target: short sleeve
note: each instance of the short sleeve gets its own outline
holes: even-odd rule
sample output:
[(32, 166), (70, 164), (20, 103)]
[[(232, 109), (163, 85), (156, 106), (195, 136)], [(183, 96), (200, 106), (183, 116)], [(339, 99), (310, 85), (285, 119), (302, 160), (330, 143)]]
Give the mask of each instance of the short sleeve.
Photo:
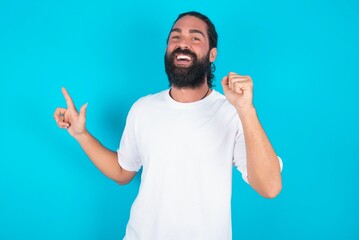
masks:
[(247, 170), (246, 150), (245, 146), (244, 135), (242, 129), (241, 125), (237, 131), (234, 148), (233, 159), (233, 163), (234, 165), (242, 175), (243, 180), (247, 183), (248, 183)]
[(139, 171), (142, 165), (142, 163), (140, 159), (140, 155), (138, 149), (138, 145), (136, 139), (136, 121), (134, 108), (132, 107), (128, 115), (126, 120), (126, 124), (120, 143), (120, 145), (117, 151), (118, 159), (120, 166), (129, 171)]

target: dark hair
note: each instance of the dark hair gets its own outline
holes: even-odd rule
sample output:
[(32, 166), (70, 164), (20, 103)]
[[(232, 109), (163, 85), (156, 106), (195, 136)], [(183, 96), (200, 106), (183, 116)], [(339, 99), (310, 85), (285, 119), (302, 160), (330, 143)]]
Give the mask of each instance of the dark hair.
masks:
[[(179, 15), (175, 21), (171, 29), (172, 29), (178, 20), (185, 16), (192, 16), (197, 18), (201, 20), (206, 23), (207, 27), (207, 33), (209, 41), (209, 47), (210, 51), (213, 48), (217, 48), (218, 40), (218, 35), (217, 33), (214, 25), (208, 17), (198, 12), (194, 11), (188, 11), (190, 12), (186, 12), (179, 14)], [(214, 63), (212, 62), (210, 67), (207, 73), (207, 82), (209, 87), (212, 88), (213, 86), (212, 82), (214, 78), (214, 74), (212, 73), (216, 70)], [(167, 41), (168, 43), (169, 37), (169, 36), (168, 36)]]

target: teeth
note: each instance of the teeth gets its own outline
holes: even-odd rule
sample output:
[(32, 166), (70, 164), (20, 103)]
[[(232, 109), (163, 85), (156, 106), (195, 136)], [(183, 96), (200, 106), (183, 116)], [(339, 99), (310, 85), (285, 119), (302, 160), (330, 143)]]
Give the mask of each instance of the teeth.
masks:
[(177, 60), (186, 60), (190, 61), (191, 59), (189, 56), (185, 55), (178, 55), (177, 58)]

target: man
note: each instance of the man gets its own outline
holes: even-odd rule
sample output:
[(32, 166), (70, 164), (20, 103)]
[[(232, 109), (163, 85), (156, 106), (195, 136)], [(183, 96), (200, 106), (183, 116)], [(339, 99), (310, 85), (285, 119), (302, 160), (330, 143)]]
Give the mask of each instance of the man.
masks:
[(274, 198), (281, 190), (281, 162), (274, 151), (258, 119), (252, 100), (253, 83), (249, 76), (241, 76), (232, 72), (221, 79), (225, 97), (211, 88), (213, 76), (211, 67), (217, 56), (217, 34), (214, 26), (207, 17), (197, 12), (188, 12), (179, 15), (170, 32), (165, 55), (165, 65), (171, 88), (156, 94), (143, 97), (133, 105), (128, 115), (124, 132), (117, 153), (106, 149), (88, 132), (85, 126), (87, 104), (83, 105), (78, 113), (66, 89), (62, 89), (68, 107), (55, 109), (54, 117), (59, 127), (64, 128), (75, 138), (95, 165), (107, 176), (120, 184), (125, 184), (131, 181), (139, 169), (143, 168), (138, 196), (133, 204), (124, 240), (145, 239), (159, 240), (164, 239), (211, 239), (215, 240), (232, 239), (231, 222), (231, 198), (232, 166), (235, 165), (242, 174), (244, 180), (250, 184), (258, 193), (267, 198)]

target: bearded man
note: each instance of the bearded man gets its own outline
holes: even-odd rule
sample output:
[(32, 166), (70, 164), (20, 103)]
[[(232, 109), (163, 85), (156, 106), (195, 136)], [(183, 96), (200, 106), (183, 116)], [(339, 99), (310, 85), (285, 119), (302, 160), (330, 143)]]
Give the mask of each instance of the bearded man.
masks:
[(268, 199), (278, 195), (282, 186), (281, 175), (282, 163), (273, 149), (259, 121), (252, 101), (253, 95), (252, 78), (231, 72), (221, 80), (224, 96), (212, 88), (214, 62), (217, 55), (217, 35), (214, 25), (206, 16), (197, 12), (187, 12), (180, 15), (175, 22), (168, 37), (165, 58), (165, 67), (171, 87), (159, 93), (143, 97), (134, 104), (129, 112), (119, 148), (116, 152), (107, 149), (87, 131), (85, 124), (87, 105), (82, 106), (78, 113), (71, 98), (64, 87), (62, 90), (67, 103), (67, 108), (57, 108), (54, 117), (59, 127), (64, 128), (75, 138), (95, 165), (107, 176), (120, 184), (125, 184), (131, 181), (137, 172), (142, 168), (141, 182), (138, 195), (132, 206), (124, 240), (148, 239), (153, 240), (188, 240), (192, 239), (215, 240), (227, 240), (232, 238), (231, 211), (232, 169), (233, 165), (240, 171), (244, 180), (260, 194)]

